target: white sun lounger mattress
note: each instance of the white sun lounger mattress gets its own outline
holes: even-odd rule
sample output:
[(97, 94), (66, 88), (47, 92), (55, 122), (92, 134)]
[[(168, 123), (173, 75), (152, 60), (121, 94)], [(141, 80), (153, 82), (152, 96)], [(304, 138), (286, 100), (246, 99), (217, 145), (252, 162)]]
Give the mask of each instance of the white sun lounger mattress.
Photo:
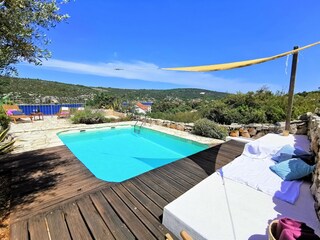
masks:
[[(185, 230), (195, 239), (218, 239), (216, 240), (243, 239), (258, 240), (267, 239), (267, 229), (268, 225), (272, 220), (283, 217), (289, 217), (306, 223), (315, 230), (318, 235), (320, 235), (320, 224), (315, 212), (314, 205), (314, 201), (310, 191), (310, 184), (306, 183), (302, 183), (300, 189), (300, 194), (294, 204), (287, 203), (274, 197), (272, 193), (280, 186), (277, 181), (272, 191), (268, 191), (270, 184), (258, 185), (255, 190), (253, 185), (244, 179), (250, 180), (253, 173), (248, 174), (244, 168), (241, 161), (236, 161), (228, 165), (222, 169), (227, 176), (233, 180), (224, 177), (222, 182), (222, 177), (218, 173), (214, 173), (165, 207), (163, 217), (163, 224), (178, 237), (181, 230)], [(272, 155), (276, 153), (281, 147), (288, 144), (295, 147), (308, 151), (310, 144), (306, 136), (298, 136), (290, 135), (285, 137), (275, 134), (269, 134), (257, 140), (246, 144), (243, 154), (238, 158), (253, 161), (270, 161)], [(279, 176), (269, 174), (267, 178), (273, 177), (276, 178)], [(235, 170), (238, 166), (240, 173)], [(265, 169), (270, 166), (266, 163)], [(256, 170), (261, 173), (261, 169)], [(261, 179), (260, 183), (264, 183)]]
[(300, 196), (294, 205), (290, 204), (240, 183), (224, 178), (225, 186), (219, 173), (214, 173), (181, 196), (169, 204), (164, 208), (163, 223), (174, 235), (179, 236), (180, 231), (185, 230), (195, 239), (213, 239), (218, 240), (243, 239), (258, 240), (267, 239), (267, 228), (269, 223), (276, 218), (289, 217), (306, 223), (315, 230), (318, 235), (320, 234), (320, 225), (315, 213), (314, 206), (314, 201), (309, 189), (310, 185), (306, 183), (303, 183), (300, 190)]

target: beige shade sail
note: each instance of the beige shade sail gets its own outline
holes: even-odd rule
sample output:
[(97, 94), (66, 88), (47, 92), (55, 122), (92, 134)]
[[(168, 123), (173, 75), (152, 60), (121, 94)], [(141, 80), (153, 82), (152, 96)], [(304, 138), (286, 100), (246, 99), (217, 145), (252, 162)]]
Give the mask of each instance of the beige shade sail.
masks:
[(198, 66), (185, 67), (167, 68), (161, 68), (164, 70), (185, 71), (200, 72), (218, 71), (221, 70), (227, 70), (231, 69), (244, 67), (256, 64), (258, 64), (277, 59), (300, 51), (313, 46), (320, 44), (320, 42), (316, 42), (314, 43), (306, 46), (293, 50), (279, 54), (274, 56), (256, 59), (252, 60), (248, 60), (236, 62), (227, 63), (210, 65)]

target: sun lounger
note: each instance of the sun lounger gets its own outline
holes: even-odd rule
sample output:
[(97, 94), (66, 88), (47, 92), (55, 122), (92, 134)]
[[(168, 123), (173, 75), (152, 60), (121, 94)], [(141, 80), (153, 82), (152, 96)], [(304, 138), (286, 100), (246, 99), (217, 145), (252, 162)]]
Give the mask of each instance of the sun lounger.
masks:
[[(267, 231), (269, 223), (275, 219), (287, 217), (304, 222), (309, 226), (315, 230), (316, 234), (320, 235), (320, 223), (317, 218), (314, 206), (314, 200), (310, 190), (310, 183), (302, 182), (300, 189), (300, 194), (294, 204), (291, 204), (245, 184), (223, 176), (219, 171), (217, 171), (172, 202), (165, 206), (163, 216), (163, 223), (171, 232), (177, 236), (185, 229), (193, 239), (268, 239)], [(273, 148), (277, 148), (290, 142), (291, 144), (298, 145), (307, 151), (306, 139), (289, 137), (282, 138), (272, 135), (261, 138), (260, 143), (269, 143), (270, 147), (261, 148), (261, 145), (255, 149), (247, 149), (244, 151), (258, 150), (259, 156), (263, 157), (268, 151), (273, 152)], [(258, 159), (255, 161), (263, 161), (263, 159)]]
[(71, 116), (70, 108), (68, 107), (61, 107), (58, 113), (57, 114), (58, 118), (67, 118)]
[(20, 109), (18, 105), (2, 105), (3, 108), (7, 116), (16, 123), (16, 120), (24, 118), (30, 118), (30, 119), (32, 123), (33, 116), (31, 116), (24, 114), (22, 110)]

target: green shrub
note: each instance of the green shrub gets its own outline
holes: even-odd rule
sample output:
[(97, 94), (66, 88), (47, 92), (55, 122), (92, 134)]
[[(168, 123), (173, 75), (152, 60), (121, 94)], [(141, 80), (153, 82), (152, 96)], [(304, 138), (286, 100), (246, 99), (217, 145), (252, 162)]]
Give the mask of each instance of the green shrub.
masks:
[(7, 129), (9, 127), (10, 119), (5, 113), (0, 112), (0, 130), (3, 129)]
[(14, 138), (8, 134), (9, 130), (9, 128), (0, 131), (0, 155), (2, 155), (8, 153), (13, 150), (14, 146), (13, 146), (15, 142)]
[[(8, 128), (9, 127), (10, 119), (6, 114), (0, 102), (0, 130), (3, 130)], [(1, 98), (0, 101), (1, 103)]]
[(214, 122), (207, 119), (200, 119), (194, 123), (193, 131), (192, 132), (197, 135), (214, 138), (217, 139), (225, 139), (228, 133), (226, 128), (220, 126)]
[(198, 112), (182, 112), (172, 113), (168, 113), (154, 112), (156, 113), (152, 113), (148, 114), (149, 117), (158, 119), (169, 120), (171, 121), (188, 123), (194, 122), (200, 119), (201, 118), (201, 114)]
[(111, 120), (107, 119), (103, 114), (103, 113), (97, 111), (93, 111), (90, 109), (86, 109), (84, 110), (75, 112), (74, 116), (71, 119), (71, 121), (75, 124), (83, 123), (84, 124), (93, 124), (100, 123), (111, 122)]

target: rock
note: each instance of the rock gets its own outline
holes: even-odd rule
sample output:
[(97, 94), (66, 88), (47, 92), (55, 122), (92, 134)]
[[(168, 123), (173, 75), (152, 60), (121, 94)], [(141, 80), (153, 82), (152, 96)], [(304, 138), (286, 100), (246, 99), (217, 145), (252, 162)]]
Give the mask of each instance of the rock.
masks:
[(242, 125), (237, 123), (231, 123), (230, 126), (231, 129), (238, 129), (242, 127)]
[(285, 127), (285, 122), (278, 122), (274, 124), (277, 126), (283, 128)]
[(297, 125), (295, 124), (290, 124), (290, 133), (292, 134), (296, 134), (297, 130)]
[(307, 135), (308, 129), (308, 128), (306, 123), (298, 125), (297, 126), (297, 130), (296, 134), (299, 135)]
[(185, 131), (185, 129), (184, 125), (180, 124), (178, 125), (177, 125), (176, 129), (181, 131)]
[(261, 131), (262, 130), (262, 126), (264, 125), (260, 124), (254, 124), (254, 126), (253, 126), (256, 130), (257, 131)]
[(312, 113), (310, 112), (306, 112), (308, 113), (305, 113), (299, 116), (298, 119), (301, 120), (309, 120), (309, 119), (312, 115)]
[(320, 116), (320, 108), (316, 108), (314, 113), (319, 116)]
[(249, 132), (250, 136), (255, 136), (257, 134), (257, 130), (254, 128), (252, 127), (248, 129), (248, 134)]
[(319, 141), (318, 143), (319, 139), (319, 136), (315, 136), (315, 137), (316, 138), (312, 139), (311, 144), (311, 150), (316, 153), (320, 152), (319, 151)]
[(253, 139), (257, 139), (265, 135), (266, 134), (262, 131), (258, 132), (255, 136), (252, 137)]
[(249, 135), (248, 130), (244, 130), (241, 132), (241, 136), (246, 138), (250, 138), (250, 133)]
[(237, 130), (233, 130), (230, 132), (230, 136), (233, 137), (239, 137), (239, 131)]

